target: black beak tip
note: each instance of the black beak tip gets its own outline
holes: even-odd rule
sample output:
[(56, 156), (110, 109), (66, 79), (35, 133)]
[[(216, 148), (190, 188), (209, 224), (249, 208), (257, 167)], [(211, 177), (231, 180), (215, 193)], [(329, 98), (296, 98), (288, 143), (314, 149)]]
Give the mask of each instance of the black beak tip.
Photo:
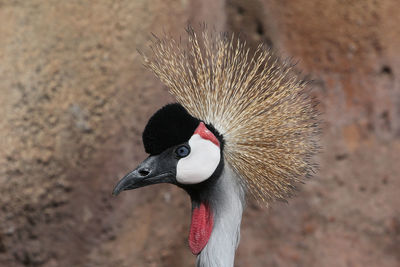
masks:
[(112, 193), (113, 196), (118, 196), (123, 189), (120, 185), (119, 183), (118, 183), (113, 190)]

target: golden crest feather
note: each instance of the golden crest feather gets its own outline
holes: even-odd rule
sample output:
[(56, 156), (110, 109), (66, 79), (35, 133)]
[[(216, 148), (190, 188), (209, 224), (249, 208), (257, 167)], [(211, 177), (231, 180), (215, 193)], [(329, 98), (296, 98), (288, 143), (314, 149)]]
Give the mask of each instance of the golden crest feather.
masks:
[(318, 132), (317, 115), (315, 104), (309, 95), (307, 83), (302, 81), (293, 74), (292, 68), (289, 64), (280, 62), (269, 49), (260, 44), (253, 54), (240, 39), (224, 34), (210, 34), (205, 30), (198, 34), (189, 27), (187, 47), (171, 38), (156, 39), (151, 46), (152, 53), (150, 57), (144, 56), (145, 66), (152, 70), (166, 86), (179, 103), (185, 107), (191, 115), (214, 126), (225, 139), (224, 154), (225, 159), (241, 177), (244, 183), (256, 198), (268, 202), (275, 199), (286, 199), (292, 193), (296, 183), (300, 182), (314, 170), (309, 158), (318, 150), (316, 138)]

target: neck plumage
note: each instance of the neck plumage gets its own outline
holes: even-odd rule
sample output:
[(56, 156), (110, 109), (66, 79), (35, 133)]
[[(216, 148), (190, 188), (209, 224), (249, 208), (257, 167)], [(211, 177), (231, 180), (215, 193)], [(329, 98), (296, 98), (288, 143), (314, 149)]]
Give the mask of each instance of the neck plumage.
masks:
[(221, 175), (213, 187), (209, 188), (209, 204), (214, 216), (214, 223), (211, 235), (206, 245), (198, 256), (196, 264), (197, 267), (233, 267), (235, 254), (236, 249), (239, 243), (240, 235), (240, 227), (243, 209), (245, 204), (244, 197), (245, 193), (243, 187), (239, 182), (238, 178), (227, 163)]

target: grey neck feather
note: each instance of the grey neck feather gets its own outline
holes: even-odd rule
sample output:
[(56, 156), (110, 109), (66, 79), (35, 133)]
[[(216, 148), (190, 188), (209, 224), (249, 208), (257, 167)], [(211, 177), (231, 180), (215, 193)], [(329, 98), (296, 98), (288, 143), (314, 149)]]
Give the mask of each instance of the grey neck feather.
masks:
[(212, 233), (207, 244), (197, 258), (196, 265), (198, 267), (233, 267), (234, 263), (235, 252), (240, 240), (240, 227), (242, 215), (245, 203), (244, 197), (245, 193), (243, 186), (239, 183), (239, 179), (227, 163), (225, 164), (223, 172), (210, 193), (210, 204), (214, 214), (214, 225)]

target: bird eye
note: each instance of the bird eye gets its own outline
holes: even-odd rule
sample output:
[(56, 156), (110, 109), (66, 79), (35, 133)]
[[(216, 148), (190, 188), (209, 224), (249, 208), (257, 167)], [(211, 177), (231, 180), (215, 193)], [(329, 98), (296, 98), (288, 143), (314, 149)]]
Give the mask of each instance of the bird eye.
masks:
[(190, 152), (190, 147), (185, 145), (181, 145), (183, 146), (179, 146), (175, 151), (176, 155), (180, 158), (186, 157)]

